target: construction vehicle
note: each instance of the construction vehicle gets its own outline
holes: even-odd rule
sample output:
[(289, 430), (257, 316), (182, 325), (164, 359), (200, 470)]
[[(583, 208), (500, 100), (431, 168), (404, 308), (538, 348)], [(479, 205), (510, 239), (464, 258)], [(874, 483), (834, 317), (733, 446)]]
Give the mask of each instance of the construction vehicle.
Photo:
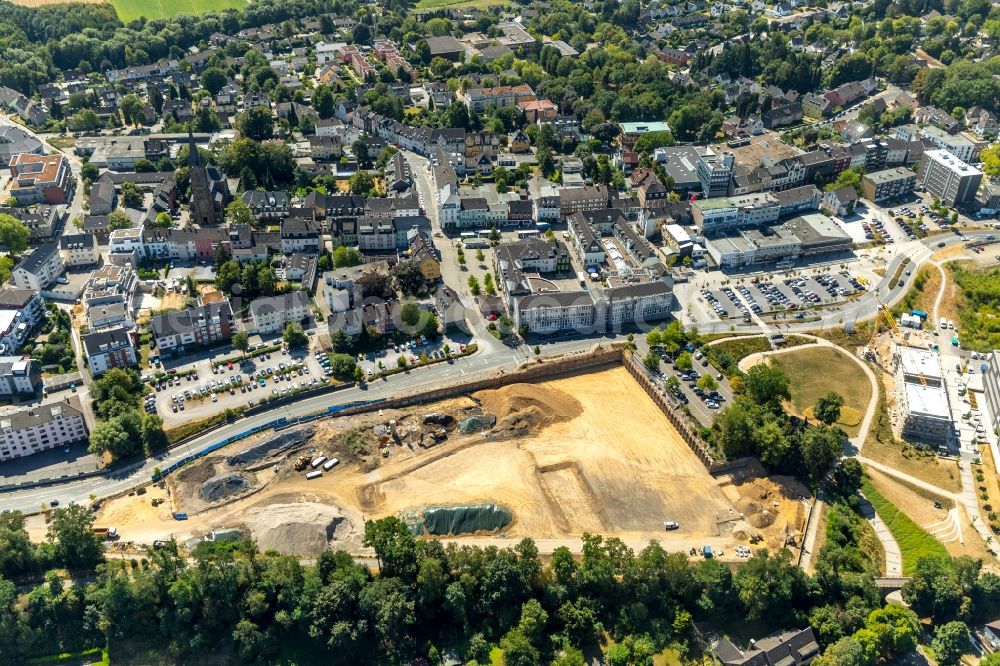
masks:
[(104, 540), (115, 540), (119, 538), (119, 533), (115, 527), (92, 527), (93, 534)]
[(899, 329), (891, 312), (880, 300), (876, 294), (876, 300), (878, 308), (875, 319), (873, 323), (872, 333), (863, 353), (863, 357), (868, 361), (875, 362), (877, 358), (875, 342), (880, 332), (880, 323), (884, 320), (887, 328), (891, 333), (894, 338), (900, 335)]
[(294, 465), (295, 471), (303, 471), (310, 463), (312, 459), (308, 456), (300, 456), (296, 461)]

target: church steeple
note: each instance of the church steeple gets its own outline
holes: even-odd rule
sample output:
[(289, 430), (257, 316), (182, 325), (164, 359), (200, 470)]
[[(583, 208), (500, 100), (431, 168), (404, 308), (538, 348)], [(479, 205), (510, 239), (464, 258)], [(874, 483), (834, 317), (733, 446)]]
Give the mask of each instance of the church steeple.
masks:
[(196, 167), (201, 166), (200, 155), (196, 144), (193, 135), (191, 128), (189, 127), (188, 135), (189, 134), (188, 140), (189, 144), (189, 167)]

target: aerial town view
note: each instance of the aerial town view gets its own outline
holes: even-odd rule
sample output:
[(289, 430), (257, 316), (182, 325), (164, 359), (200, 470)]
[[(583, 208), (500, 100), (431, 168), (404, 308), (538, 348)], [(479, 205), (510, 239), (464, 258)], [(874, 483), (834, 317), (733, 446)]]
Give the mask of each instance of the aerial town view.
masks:
[(993, 0), (164, 0), (0, 0), (0, 664), (566, 666), (1000, 666), (1000, 2)]

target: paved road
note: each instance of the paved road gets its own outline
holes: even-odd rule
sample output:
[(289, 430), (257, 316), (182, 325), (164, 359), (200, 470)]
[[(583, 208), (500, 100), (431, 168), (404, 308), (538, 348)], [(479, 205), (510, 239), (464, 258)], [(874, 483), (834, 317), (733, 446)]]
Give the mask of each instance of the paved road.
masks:
[(886, 562), (885, 573), (886, 577), (895, 577), (902, 576), (902, 557), (900, 547), (885, 524), (877, 514), (867, 499), (862, 494), (860, 507), (862, 513), (871, 524), (884, 549)]
[[(154, 468), (164, 467), (225, 438), (281, 417), (294, 418), (323, 410), (328, 406), (405, 394), (421, 388), (429, 391), (449, 384), (462, 377), (470, 379), (487, 376), (501, 371), (510, 372), (527, 360), (527, 351), (502, 348), (496, 351), (483, 352), (448, 363), (441, 363), (392, 376), (384, 381), (376, 381), (364, 388), (353, 387), (329, 394), (309, 398), (251, 417), (239, 420), (198, 438), (159, 457), (125, 470), (115, 470), (102, 477), (70, 481), (42, 488), (0, 491), (0, 507), (33, 512), (50, 501), (88, 503), (91, 495), (99, 498), (118, 493), (150, 478)], [(552, 355), (582, 351), (607, 338), (593, 338), (568, 340), (548, 345), (545, 354)]]

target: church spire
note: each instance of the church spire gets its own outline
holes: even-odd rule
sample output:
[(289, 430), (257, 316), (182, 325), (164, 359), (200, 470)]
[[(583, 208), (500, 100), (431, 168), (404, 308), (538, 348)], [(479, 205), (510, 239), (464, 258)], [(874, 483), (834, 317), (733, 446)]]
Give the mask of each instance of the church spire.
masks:
[(196, 167), (200, 166), (200, 155), (196, 144), (193, 135), (191, 128), (189, 127), (188, 133), (189, 151), (189, 167)]

